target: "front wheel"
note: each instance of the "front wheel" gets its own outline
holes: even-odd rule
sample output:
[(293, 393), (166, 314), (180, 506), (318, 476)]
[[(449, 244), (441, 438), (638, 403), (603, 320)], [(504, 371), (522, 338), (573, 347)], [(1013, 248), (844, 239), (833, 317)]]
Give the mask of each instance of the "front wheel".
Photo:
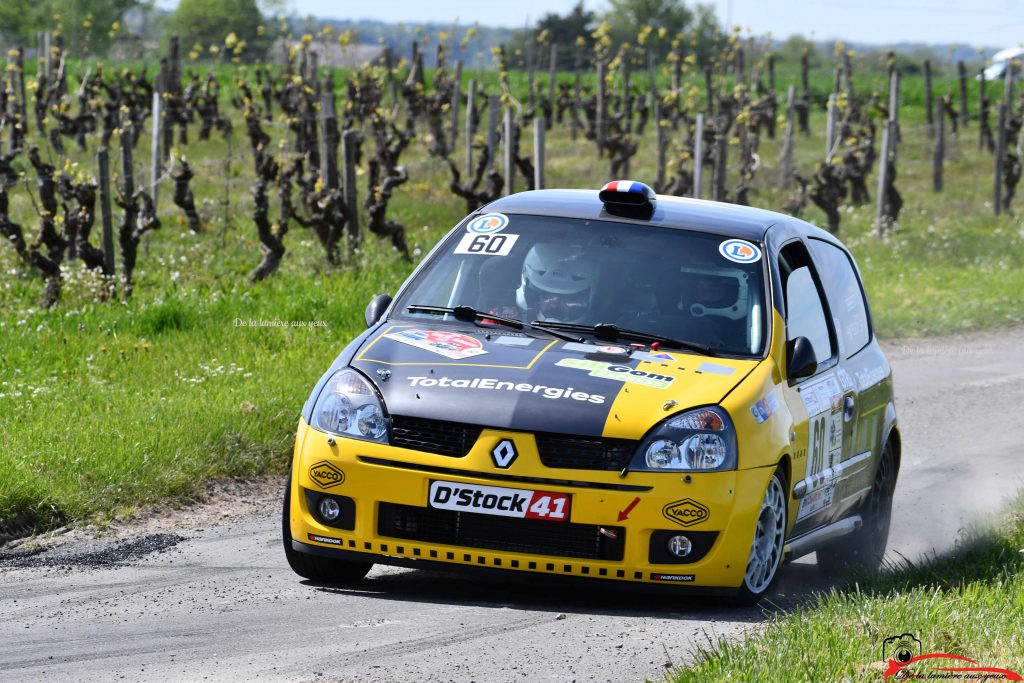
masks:
[(315, 581), (340, 584), (355, 583), (363, 579), (373, 566), (372, 562), (355, 562), (311, 555), (297, 551), (292, 546), (292, 539), (290, 527), (290, 495), (291, 489), (290, 476), (286, 480), (283, 497), (282, 526), (282, 537), (285, 555), (289, 565), (294, 572), (304, 578)]
[(856, 531), (818, 549), (817, 558), (819, 569), (827, 576), (839, 576), (849, 567), (869, 572), (877, 571), (881, 564), (888, 539), (896, 475), (896, 468), (892, 442), (887, 442), (883, 448), (870, 493), (860, 509), (863, 525)]
[(787, 495), (785, 472), (779, 467), (770, 477), (761, 505), (756, 525), (747, 567), (737, 600), (740, 605), (754, 605), (769, 591), (777, 579), (783, 554), (787, 519)]

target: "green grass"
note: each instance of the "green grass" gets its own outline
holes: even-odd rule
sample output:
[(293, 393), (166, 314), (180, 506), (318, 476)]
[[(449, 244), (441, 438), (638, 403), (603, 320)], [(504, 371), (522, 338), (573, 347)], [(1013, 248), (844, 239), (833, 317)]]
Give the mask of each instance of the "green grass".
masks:
[[(368, 234), (363, 249), (339, 267), (329, 266), (312, 234), (294, 225), (285, 239), (288, 250), (279, 272), (265, 282), (251, 285), (245, 277), (262, 256), (252, 221), (251, 160), (239, 119), (233, 143), (195, 141), (181, 148), (198, 172), (192, 187), (207, 227), (201, 235), (189, 235), (181, 212), (170, 203), (170, 185), (161, 186), (162, 228), (140, 252), (134, 299), (127, 303), (97, 301), (98, 281), (78, 264), (68, 266), (61, 305), (41, 311), (42, 281), (7, 247), (0, 248), (0, 529), (26, 523), (42, 528), (70, 520), (108, 516), (164, 497), (194, 495), (208, 478), (284, 471), (300, 409), (312, 385), (346, 343), (362, 329), (362, 310), (373, 293), (395, 290), (413, 266)], [(931, 192), (930, 144), (916, 120), (921, 111), (908, 108), (897, 183), (907, 203), (899, 230), (881, 240), (872, 235), (873, 205), (844, 210), (841, 237), (851, 246), (864, 275), (878, 333), (887, 338), (959, 331), (1024, 322), (1024, 235), (1019, 218), (990, 214), (992, 157), (976, 152), (976, 126), (951, 143), (944, 193)], [(416, 140), (403, 158), (412, 179), (397, 190), (388, 215), (406, 226), (416, 262), (464, 213), (464, 203), (448, 192), (446, 166), (426, 156), (422, 140)], [(598, 187), (608, 179), (608, 161), (597, 158), (592, 142), (570, 140), (566, 125), (549, 133), (547, 179), (550, 187)], [(778, 209), (791, 190), (778, 188), (779, 140), (765, 140), (751, 201), (756, 205)], [(814, 112), (811, 138), (797, 137), (797, 168), (807, 173), (823, 155), (823, 115)], [(650, 125), (629, 176), (653, 180), (656, 160)], [(22, 186), (11, 190), (12, 214), (34, 237), (37, 218)], [(327, 321), (329, 328), (257, 328), (235, 326), (237, 320)], [(71, 171), (93, 172), (95, 140), (88, 152), (70, 151)], [(148, 130), (137, 150), (136, 176), (148, 180)], [(275, 146), (287, 136), (285, 127), (268, 126)], [(821, 224), (824, 217), (812, 207), (806, 217)], [(533, 145), (528, 130), (522, 142), (524, 152)], [(462, 160), (461, 140), (454, 158)], [(909, 91), (921, 82), (908, 79)]]
[[(667, 679), (677, 683), (720, 681), (763, 683), (801, 681), (883, 681), (882, 640), (910, 631), (922, 642), (922, 653), (941, 652), (963, 655), (979, 662), (976, 666), (1007, 668), (1024, 674), (1024, 526), (1024, 497), (1016, 501), (1002, 525), (962, 545), (950, 555), (914, 566), (907, 566), (873, 577), (863, 577), (844, 588), (822, 594), (796, 610), (770, 618), (763, 630), (742, 642), (720, 640), (702, 649), (691, 667), (674, 671)], [(916, 673), (927, 673), (927, 666), (917, 665)]]

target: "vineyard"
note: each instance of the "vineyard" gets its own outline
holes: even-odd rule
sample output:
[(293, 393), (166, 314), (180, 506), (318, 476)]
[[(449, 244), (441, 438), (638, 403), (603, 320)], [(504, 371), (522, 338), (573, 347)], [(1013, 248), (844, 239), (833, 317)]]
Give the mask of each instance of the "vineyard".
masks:
[[(853, 54), (838, 46), (834, 55), (781, 61), (762, 42), (731, 35), (711, 63), (701, 66), (684, 35), (664, 55), (646, 48), (650, 35), (620, 46), (599, 35), (594, 50), (534, 40), (525, 56), (496, 49), (493, 71), (465, 70), (443, 35), (401, 56), (388, 51), (358, 71), (322, 67), (306, 38), (293, 41), (285, 64), (203, 62), (183, 53), (175, 38), (158, 64), (103, 64), (66, 53), (59, 35), (41, 34), (32, 59), (23, 47), (10, 50), (0, 98), (0, 230), (8, 244), (0, 252), (0, 423), (0, 531), (65, 520), (167, 495), (190, 494), (205, 477), (259, 473), (281, 468), (296, 414), (317, 373), (360, 328), (362, 308), (374, 293), (395, 290), (416, 262), (461, 216), (506, 193), (541, 187), (598, 187), (612, 178), (645, 180), (660, 193), (755, 205), (801, 216), (841, 235), (864, 271), (879, 333), (891, 337), (1010, 324), (1024, 320), (1024, 231), (1019, 220), (1023, 102), (1010, 77), (998, 83), (979, 82), (965, 64), (914, 64)], [(424, 66), (428, 43), (437, 66)]]

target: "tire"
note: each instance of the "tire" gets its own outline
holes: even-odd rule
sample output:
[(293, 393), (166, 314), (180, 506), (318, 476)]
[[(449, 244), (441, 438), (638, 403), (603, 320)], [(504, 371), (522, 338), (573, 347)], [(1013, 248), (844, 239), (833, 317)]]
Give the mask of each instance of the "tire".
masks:
[(756, 604), (771, 590), (778, 578), (784, 549), (786, 528), (788, 517), (788, 497), (787, 481), (784, 470), (780, 467), (771, 475), (763, 498), (755, 527), (751, 550), (746, 571), (737, 598), (732, 602), (740, 606), (751, 606)]
[(866, 500), (861, 504), (859, 512), (863, 520), (863, 526), (858, 530), (822, 547), (816, 551), (819, 570), (824, 574), (831, 577), (843, 575), (849, 568), (869, 572), (876, 572), (881, 565), (888, 539), (896, 474), (895, 458), (891, 441), (887, 441), (883, 449), (871, 490)]
[(355, 562), (312, 555), (296, 551), (292, 546), (292, 538), (290, 528), (290, 500), (291, 482), (290, 474), (286, 480), (283, 497), (282, 524), (282, 538), (285, 555), (289, 565), (294, 572), (304, 578), (319, 582), (342, 584), (356, 583), (362, 580), (373, 566), (373, 562)]

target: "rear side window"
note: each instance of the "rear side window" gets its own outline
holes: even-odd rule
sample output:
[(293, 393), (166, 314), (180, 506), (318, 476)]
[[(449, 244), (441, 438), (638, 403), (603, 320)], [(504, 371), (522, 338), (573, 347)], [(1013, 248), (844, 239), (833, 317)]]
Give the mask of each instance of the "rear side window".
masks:
[(862, 286), (848, 255), (836, 246), (820, 240), (808, 240), (813, 257), (819, 266), (818, 270), (830, 305), (830, 309), (837, 322), (838, 331), (846, 357), (850, 357), (866, 346), (870, 340), (870, 326)]

